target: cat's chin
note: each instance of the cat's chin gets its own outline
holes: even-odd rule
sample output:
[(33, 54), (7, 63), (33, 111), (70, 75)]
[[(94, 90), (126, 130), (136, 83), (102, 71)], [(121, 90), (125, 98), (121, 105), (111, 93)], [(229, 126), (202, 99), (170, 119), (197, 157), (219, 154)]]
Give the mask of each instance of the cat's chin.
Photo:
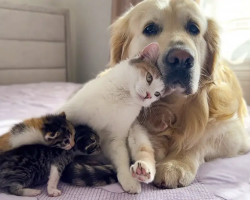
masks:
[(139, 94), (137, 92), (138, 99), (142, 102), (146, 101), (145, 100), (145, 98)]
[(145, 98), (140, 95), (141, 94), (136, 93), (136, 99), (140, 105), (143, 105), (145, 101)]

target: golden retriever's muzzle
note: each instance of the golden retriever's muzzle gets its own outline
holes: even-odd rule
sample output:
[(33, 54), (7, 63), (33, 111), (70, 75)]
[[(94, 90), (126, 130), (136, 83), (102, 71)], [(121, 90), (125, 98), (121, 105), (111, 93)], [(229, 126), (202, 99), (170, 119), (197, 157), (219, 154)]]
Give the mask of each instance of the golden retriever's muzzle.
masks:
[(170, 45), (172, 46), (166, 53), (164, 57), (163, 55), (162, 62), (164, 66), (165, 67), (160, 67), (161, 70), (164, 77), (165, 84), (172, 88), (176, 88), (178, 87), (182, 88), (185, 92), (187, 94), (193, 93), (192, 92), (192, 85), (191, 87), (192, 80), (192, 76), (194, 64), (194, 54), (192, 50), (181, 43), (177, 43), (174, 45)]

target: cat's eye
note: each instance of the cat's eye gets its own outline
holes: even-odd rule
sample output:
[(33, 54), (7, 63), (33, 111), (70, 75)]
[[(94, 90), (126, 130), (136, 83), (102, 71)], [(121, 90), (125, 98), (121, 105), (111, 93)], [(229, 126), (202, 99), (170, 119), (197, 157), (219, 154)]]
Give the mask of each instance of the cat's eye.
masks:
[(160, 95), (160, 92), (156, 92), (153, 94), (157, 97), (161, 96)]
[(52, 137), (54, 137), (56, 133), (55, 132), (51, 132), (50, 135)]
[(70, 143), (69, 139), (65, 139), (64, 142), (65, 144), (69, 144)]
[(146, 79), (149, 84), (151, 84), (151, 83), (153, 79), (152, 75), (148, 72), (146, 76)]

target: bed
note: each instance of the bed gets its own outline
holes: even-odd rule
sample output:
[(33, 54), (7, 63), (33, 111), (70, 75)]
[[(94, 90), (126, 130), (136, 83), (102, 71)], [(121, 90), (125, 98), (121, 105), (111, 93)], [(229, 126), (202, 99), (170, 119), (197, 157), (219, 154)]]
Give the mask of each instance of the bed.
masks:
[[(14, 124), (26, 118), (34, 117), (53, 112), (83, 86), (75, 83), (68, 82), (68, 73), (70, 73), (70, 58), (68, 21), (68, 11), (63, 9), (45, 8), (26, 6), (21, 6), (6, 4), (0, 4), (0, 135), (4, 133)], [(46, 191), (46, 186), (40, 186), (44, 193), (37, 197), (18, 197), (4, 193), (6, 191), (0, 191), (0, 200), (45, 200), (49, 199), (70, 200), (115, 200), (119, 199), (124, 200), (169, 200), (217, 200), (221, 199), (232, 200), (241, 200), (250, 199), (250, 153), (235, 158), (219, 159), (206, 163), (201, 166), (194, 182), (188, 187), (170, 190), (160, 190), (151, 185), (142, 185), (142, 193), (138, 195), (131, 195), (123, 192), (119, 184), (114, 184), (103, 187), (95, 188), (86, 188), (76, 187), (60, 182), (59, 187), (62, 191), (62, 196), (55, 198), (48, 197)], [(250, 125), (250, 118), (246, 118), (246, 124)], [(250, 132), (250, 127), (247, 127), (249, 134)]]

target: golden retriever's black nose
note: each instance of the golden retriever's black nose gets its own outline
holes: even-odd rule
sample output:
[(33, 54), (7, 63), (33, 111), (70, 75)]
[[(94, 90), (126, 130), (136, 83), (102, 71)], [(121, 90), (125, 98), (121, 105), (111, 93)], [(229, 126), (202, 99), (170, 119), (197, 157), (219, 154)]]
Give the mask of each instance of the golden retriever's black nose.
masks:
[(182, 49), (176, 48), (174, 48), (170, 50), (166, 57), (166, 62), (171, 68), (176, 69), (189, 69), (193, 67), (194, 63), (194, 59), (192, 55), (187, 51)]

